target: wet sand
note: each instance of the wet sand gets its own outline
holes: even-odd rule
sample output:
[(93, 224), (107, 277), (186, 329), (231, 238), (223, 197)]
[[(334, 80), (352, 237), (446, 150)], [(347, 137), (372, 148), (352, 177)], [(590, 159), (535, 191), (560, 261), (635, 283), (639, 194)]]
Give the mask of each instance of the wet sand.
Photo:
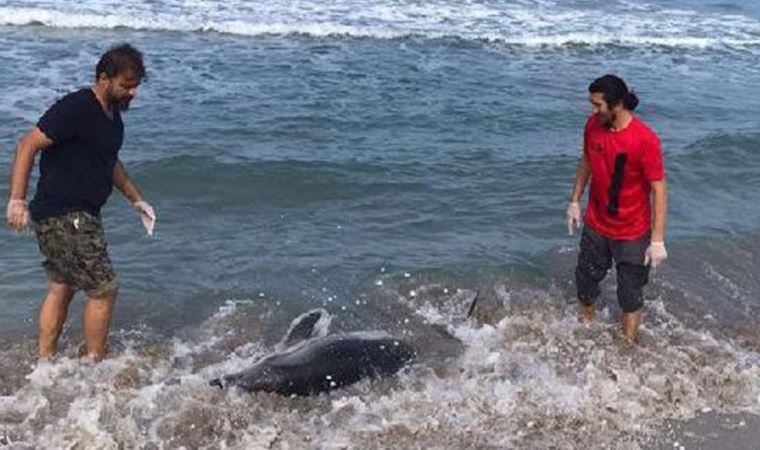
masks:
[(721, 450), (760, 450), (760, 416), (749, 414), (724, 414), (711, 411), (702, 413), (693, 419), (686, 421), (671, 421), (666, 424), (666, 430), (662, 435), (647, 443), (642, 443), (642, 448), (654, 450), (678, 449)]

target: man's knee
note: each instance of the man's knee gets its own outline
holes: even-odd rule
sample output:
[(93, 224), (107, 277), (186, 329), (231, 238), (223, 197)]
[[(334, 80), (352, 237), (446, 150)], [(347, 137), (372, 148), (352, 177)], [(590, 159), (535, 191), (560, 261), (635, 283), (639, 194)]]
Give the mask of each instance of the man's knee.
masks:
[(50, 281), (48, 285), (48, 296), (61, 301), (70, 301), (73, 296), (75, 291), (73, 287), (69, 284)]
[(577, 261), (576, 272), (576, 279), (578, 282), (579, 290), (586, 286), (595, 291), (593, 297), (598, 296), (598, 283), (604, 279), (613, 263), (607, 247), (607, 243), (605, 239), (584, 228), (580, 244), (580, 250)]
[(593, 262), (580, 258), (576, 270), (576, 281), (577, 295), (580, 302), (587, 305), (592, 304), (595, 299), (600, 295), (601, 291), (599, 286), (600, 282), (604, 279), (607, 273), (608, 269), (602, 265), (594, 264)]
[(113, 279), (107, 281), (92, 289), (88, 289), (85, 293), (88, 299), (111, 302), (115, 299), (118, 292), (119, 285), (118, 278), (114, 277)]
[(643, 306), (643, 288), (648, 281), (648, 274), (649, 270), (648, 266), (624, 263), (620, 263), (617, 267), (618, 279), (617, 293), (618, 297), (618, 301), (623, 312), (630, 313), (640, 310)]
[(618, 299), (621, 310), (625, 313), (633, 313), (639, 311), (643, 306), (643, 296), (640, 289), (638, 292), (621, 292), (621, 290), (618, 290)]

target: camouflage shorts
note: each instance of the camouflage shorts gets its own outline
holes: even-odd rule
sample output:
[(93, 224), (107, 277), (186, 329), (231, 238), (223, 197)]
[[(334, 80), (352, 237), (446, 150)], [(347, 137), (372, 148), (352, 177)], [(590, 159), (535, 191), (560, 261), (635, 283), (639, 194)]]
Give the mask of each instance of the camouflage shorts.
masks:
[(101, 219), (86, 212), (72, 212), (62, 216), (46, 218), (35, 226), (39, 249), (44, 259), (42, 263), (50, 280), (84, 290), (88, 297), (97, 298), (115, 292), (118, 286), (118, 281), (109, 256)]

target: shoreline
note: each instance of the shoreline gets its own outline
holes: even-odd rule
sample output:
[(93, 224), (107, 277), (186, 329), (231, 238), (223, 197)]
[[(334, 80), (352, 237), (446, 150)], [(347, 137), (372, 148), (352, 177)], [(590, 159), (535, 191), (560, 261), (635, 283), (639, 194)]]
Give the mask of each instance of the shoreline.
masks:
[(748, 413), (725, 413), (713, 411), (706, 411), (687, 421), (670, 420), (665, 422), (662, 433), (647, 442), (641, 442), (642, 448), (652, 450), (689, 449), (712, 450), (755, 450), (760, 448), (760, 415)]

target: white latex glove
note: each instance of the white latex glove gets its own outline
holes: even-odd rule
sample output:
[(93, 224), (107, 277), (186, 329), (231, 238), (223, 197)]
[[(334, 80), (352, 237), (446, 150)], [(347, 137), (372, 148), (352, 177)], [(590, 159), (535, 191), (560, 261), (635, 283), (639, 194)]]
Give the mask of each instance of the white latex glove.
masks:
[(580, 202), (570, 202), (567, 208), (566, 215), (568, 234), (572, 236), (575, 229), (579, 230), (582, 223)]
[(142, 223), (146, 230), (148, 235), (152, 236), (156, 221), (156, 216), (154, 210), (148, 202), (141, 200), (134, 203), (133, 206), (140, 216)]
[(645, 258), (644, 265), (651, 265), (652, 268), (655, 268), (667, 259), (668, 254), (667, 253), (664, 242), (651, 242), (645, 253)]
[(25, 200), (17, 199), (12, 199), (8, 201), (6, 212), (6, 219), (9, 226), (16, 231), (21, 231), (30, 226), (31, 222), (30, 214)]

